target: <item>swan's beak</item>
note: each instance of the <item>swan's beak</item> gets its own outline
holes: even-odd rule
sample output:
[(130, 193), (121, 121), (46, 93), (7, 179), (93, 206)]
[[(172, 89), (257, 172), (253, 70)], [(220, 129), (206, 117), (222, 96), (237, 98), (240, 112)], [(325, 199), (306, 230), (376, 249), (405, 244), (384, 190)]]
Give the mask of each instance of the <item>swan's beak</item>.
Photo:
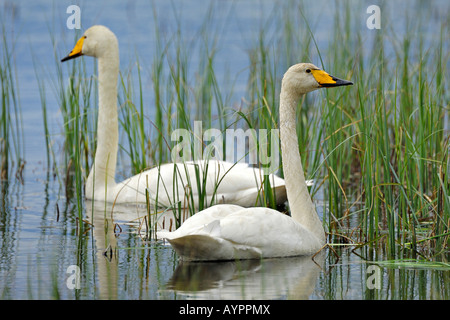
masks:
[(84, 39), (87, 37), (83, 36), (77, 42), (74, 48), (69, 54), (69, 55), (62, 59), (61, 62), (63, 62), (80, 56), (84, 54), (82, 54), (82, 50)]
[(310, 71), (313, 75), (315, 79), (319, 84), (320, 87), (333, 87), (340, 86), (353, 85), (352, 81), (343, 80), (330, 75), (324, 71), (318, 69), (314, 69)]

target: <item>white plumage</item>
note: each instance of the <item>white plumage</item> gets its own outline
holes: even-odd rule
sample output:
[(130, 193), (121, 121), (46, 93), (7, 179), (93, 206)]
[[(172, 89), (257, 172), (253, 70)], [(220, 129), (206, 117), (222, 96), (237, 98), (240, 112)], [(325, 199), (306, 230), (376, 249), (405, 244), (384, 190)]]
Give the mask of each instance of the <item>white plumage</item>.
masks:
[(181, 227), (173, 232), (159, 231), (158, 237), (167, 239), (180, 256), (184, 259), (197, 261), (210, 260), (256, 259), (263, 257), (281, 257), (313, 254), (324, 245), (319, 238), (310, 233), (307, 229), (300, 224), (295, 222), (291, 217), (272, 209), (263, 207), (245, 208), (235, 205), (216, 205), (197, 213), (185, 221)]

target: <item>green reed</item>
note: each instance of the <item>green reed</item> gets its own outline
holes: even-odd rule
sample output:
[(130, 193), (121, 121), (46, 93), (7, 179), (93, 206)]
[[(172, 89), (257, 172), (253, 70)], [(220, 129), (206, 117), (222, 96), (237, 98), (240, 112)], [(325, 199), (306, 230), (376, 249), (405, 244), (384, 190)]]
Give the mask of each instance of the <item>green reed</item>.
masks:
[(13, 172), (19, 180), (22, 180), (22, 173), (25, 163), (23, 131), (19, 88), (14, 51), (15, 45), (14, 33), (11, 33), (6, 30), (5, 21), (6, 19), (2, 19), (1, 27), (2, 47), (0, 51), (0, 76), (1, 104), (0, 127), (0, 180), (8, 180)]
[[(351, 196), (364, 202), (360, 217), (360, 229), (362, 236), (359, 241), (371, 241), (385, 235), (390, 254), (397, 254), (401, 248), (411, 249), (417, 253), (429, 256), (435, 247), (439, 253), (448, 243), (448, 198), (438, 195), (448, 193), (448, 183), (440, 184), (441, 176), (448, 176), (448, 133), (444, 129), (444, 116), (448, 109), (444, 95), (445, 89), (442, 79), (448, 59), (443, 53), (443, 44), (442, 32), (426, 49), (424, 36), (412, 36), (422, 33), (413, 31), (406, 33), (403, 39), (397, 39), (395, 31), (379, 30), (373, 38), (372, 50), (367, 53), (361, 42), (362, 35), (351, 26), (351, 16), (347, 10), (342, 10), (344, 25), (335, 25), (334, 43), (329, 51), (333, 56), (330, 61), (339, 61), (338, 69), (329, 71), (342, 76), (351, 71), (355, 86), (341, 96), (339, 90), (326, 92), (327, 99), (337, 106), (325, 126), (332, 136), (330, 147), (342, 144), (339, 151), (326, 159), (335, 178), (329, 180), (330, 186), (329, 193), (336, 195), (329, 198), (330, 210), (335, 203), (336, 216), (343, 220), (352, 204)], [(351, 191), (349, 183), (359, 183), (359, 190)], [(387, 54), (387, 50), (395, 51), (395, 57)], [(436, 53), (432, 53), (433, 46), (439, 48)], [(422, 246), (417, 246), (419, 240)]]
[[(120, 86), (124, 92), (119, 98), (119, 107), (122, 116), (120, 124), (124, 129), (128, 142), (128, 150), (127, 155), (130, 159), (133, 173), (137, 173), (148, 166), (147, 165), (146, 153), (148, 141), (146, 137), (144, 111), (143, 113), (144, 103), (142, 97), (142, 85), (140, 73), (140, 67), (137, 63), (137, 68), (139, 87), (139, 96), (137, 99), (132, 91), (134, 87), (133, 78), (128, 75), (125, 83), (122, 74), (120, 78)], [(121, 100), (123, 95), (124, 101)], [(134, 101), (138, 103), (137, 106)]]
[[(303, 21), (292, 18), (293, 6), (285, 6), (268, 19), (284, 32), (278, 39), (270, 34), (270, 27), (263, 28), (250, 56), (251, 66), (249, 89), (253, 98), (249, 106), (253, 126), (275, 126), (277, 117), (277, 94), (271, 85), (280, 82), (282, 72), (290, 63), (292, 53), (298, 45), (298, 61), (319, 60), (325, 70), (341, 78), (350, 79), (356, 84), (352, 87), (324, 90), (304, 98), (299, 112), (298, 133), (306, 175), (317, 179), (319, 184), (325, 180), (326, 208), (323, 219), (331, 236), (330, 241), (341, 241), (345, 235), (359, 243), (385, 243), (393, 256), (404, 250), (429, 257), (448, 248), (449, 222), (448, 192), (449, 141), (448, 130), (444, 128), (445, 115), (449, 107), (445, 97), (446, 85), (443, 80), (449, 56), (445, 54), (444, 25), (430, 44), (418, 30), (410, 29), (401, 40), (394, 30), (384, 29), (373, 31), (369, 47), (367, 31), (357, 25), (349, 3), (344, 3), (336, 13), (327, 52), (320, 52), (311, 20), (302, 5), (294, 6), (301, 14)], [(268, 116), (264, 104), (270, 105), (272, 113)], [(301, 31), (293, 38), (291, 30), (307, 30)]]

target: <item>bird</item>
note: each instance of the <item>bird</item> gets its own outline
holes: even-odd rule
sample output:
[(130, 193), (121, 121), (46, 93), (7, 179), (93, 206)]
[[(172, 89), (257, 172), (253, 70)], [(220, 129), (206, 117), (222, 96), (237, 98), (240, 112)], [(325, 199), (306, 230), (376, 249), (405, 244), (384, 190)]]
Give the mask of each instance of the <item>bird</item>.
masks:
[(321, 250), (326, 243), (326, 238), (323, 226), (308, 191), (299, 151), (298, 140), (296, 132), (296, 110), (299, 105), (300, 98), (306, 93), (322, 88), (352, 85), (352, 82), (334, 77), (310, 63), (300, 63), (292, 66), (286, 71), (281, 81), (280, 102), (279, 106), (281, 151), (282, 165), (290, 212), (290, 216), (274, 209), (263, 207), (256, 207), (246, 208), (236, 205), (219, 204), (198, 212), (189, 218), (175, 231), (161, 230), (157, 233), (157, 237), (168, 241), (183, 261), (207, 261), (276, 258), (308, 255), (312, 255)]
[(216, 203), (236, 204), (246, 207), (254, 206), (261, 203), (264, 177), (269, 180), (275, 194), (277, 204), (282, 205), (286, 200), (286, 193), (283, 179), (271, 173), (266, 177), (259, 168), (250, 166), (245, 163), (235, 163), (213, 159), (209, 159), (161, 164), (117, 183), (115, 179), (119, 137), (117, 95), (117, 85), (119, 74), (119, 47), (117, 37), (107, 26), (95, 25), (86, 30), (83, 36), (79, 39), (71, 52), (60, 61), (62, 62), (85, 55), (95, 57), (98, 61), (98, 74), (99, 106), (97, 129), (97, 145), (94, 161), (85, 184), (85, 198), (89, 200), (102, 201), (119, 204), (139, 203), (144, 204), (152, 203), (162, 207), (192, 207), (196, 209)]

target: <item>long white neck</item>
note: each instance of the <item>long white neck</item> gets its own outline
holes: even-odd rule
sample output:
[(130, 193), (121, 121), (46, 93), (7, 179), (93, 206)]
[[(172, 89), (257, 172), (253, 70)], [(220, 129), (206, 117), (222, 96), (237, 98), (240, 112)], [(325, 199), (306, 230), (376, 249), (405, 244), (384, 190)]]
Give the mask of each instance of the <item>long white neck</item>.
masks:
[(290, 94), (286, 88), (282, 85), (280, 97), (280, 134), (282, 158), (282, 164), (288, 200), (292, 218), (308, 229), (319, 238), (325, 244), (325, 236), (322, 224), (316, 212), (315, 208), (308, 191), (302, 166), (299, 150), (296, 129), (296, 108), (300, 97)]
[[(118, 122), (117, 99), (117, 85), (119, 69), (119, 58), (118, 47), (112, 45), (108, 53), (98, 58), (99, 109), (98, 113), (97, 134), (97, 146), (94, 163), (89, 174), (86, 184), (86, 194), (88, 198), (108, 198), (105, 192), (112, 191), (112, 188), (115, 184), (115, 175), (118, 147)], [(94, 190), (104, 193), (100, 195), (94, 194)]]

